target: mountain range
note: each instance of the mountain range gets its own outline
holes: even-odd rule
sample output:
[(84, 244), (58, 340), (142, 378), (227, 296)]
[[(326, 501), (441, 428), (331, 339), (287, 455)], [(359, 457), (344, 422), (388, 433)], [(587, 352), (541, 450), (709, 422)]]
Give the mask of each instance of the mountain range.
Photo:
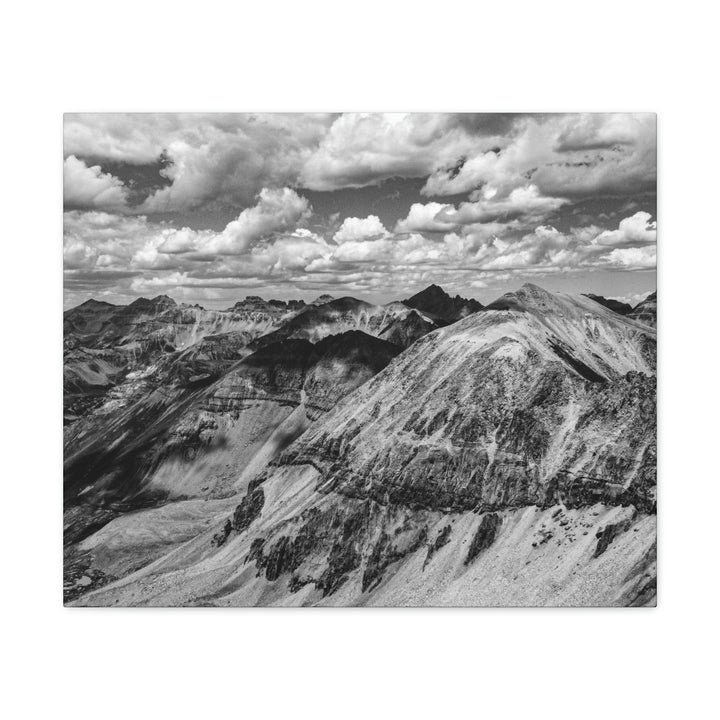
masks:
[(89, 605), (650, 605), (656, 601), (656, 293), (634, 307), (598, 296), (568, 296), (528, 284), (484, 306), (433, 286), (405, 300), (377, 306), (355, 298), (322, 296), (312, 303), (246, 298), (225, 311), (178, 304), (165, 295), (120, 306), (91, 300), (64, 313), (64, 539), (66, 603)]

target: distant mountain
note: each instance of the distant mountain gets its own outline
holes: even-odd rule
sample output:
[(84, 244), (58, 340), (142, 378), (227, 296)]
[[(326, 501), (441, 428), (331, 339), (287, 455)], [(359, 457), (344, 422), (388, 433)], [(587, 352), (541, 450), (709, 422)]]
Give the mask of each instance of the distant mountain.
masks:
[(657, 291), (655, 291), (637, 305), (628, 316), (650, 327), (656, 327), (657, 323)]
[(405, 305), (419, 310), (444, 323), (452, 323), (472, 313), (477, 312), (483, 309), (483, 305), (476, 300), (463, 298), (457, 295), (453, 298), (449, 295), (439, 286), (432, 284), (427, 288), (407, 299), (402, 301)]
[(332, 301), (335, 299), (332, 295), (327, 294), (323, 294), (317, 298), (310, 304), (315, 305), (322, 305)]
[[(401, 303), (392, 303), (382, 306), (373, 304), (349, 296), (330, 300), (318, 305), (313, 304), (306, 307), (275, 330), (250, 342), (250, 349), (256, 350), (261, 347), (287, 339), (305, 339), (316, 342), (329, 335), (333, 335), (352, 330), (360, 330), (370, 335), (379, 336), (394, 322), (405, 318), (414, 313), (411, 309)], [(392, 336), (399, 342), (407, 342), (409, 336), (418, 337), (418, 328), (412, 333), (398, 333)], [(427, 324), (428, 331), (437, 326), (430, 320)]]
[[(80, 598), (81, 605), (496, 605), (639, 605), (655, 603), (656, 403), (656, 330), (590, 299), (550, 293), (528, 284), (479, 311), (421, 337), (305, 428), (289, 419), (265, 464), (261, 450), (244, 455), (269, 407), (313, 405), (345, 377), (347, 350), (331, 351), (334, 342), (360, 344), (360, 357), (377, 357), (378, 349), (360, 333), (310, 345), (301, 340), (285, 340), (241, 361), (206, 397), (206, 413), (188, 424), (200, 435), (176, 428), (192, 461), (183, 474), (176, 463), (154, 479), (179, 493), (208, 479), (239, 494), (203, 508), (202, 522), (189, 507), (172, 523), (163, 521), (171, 511), (159, 508), (120, 518), (82, 542), (78, 551), (93, 553), (99, 571), (111, 573), (130, 555), (135, 538), (173, 531), (185, 541), (174, 540), (166, 554), (153, 549), (153, 564)], [(343, 303), (350, 316), (370, 311), (356, 301)], [(326, 363), (309, 359), (327, 343)], [(191, 523), (196, 533), (182, 534)]]
[(168, 354), (185, 350), (207, 336), (231, 332), (238, 333), (231, 342), (238, 348), (277, 327), (291, 312), (287, 305), (277, 306), (257, 298), (236, 305), (228, 310), (206, 310), (199, 306), (179, 305), (166, 295), (151, 299), (139, 298), (128, 305), (116, 305), (90, 300), (63, 313), (64, 338), (64, 402), (66, 423), (72, 423), (91, 409), (101, 406), (113, 392), (122, 398), (122, 402), (131, 402), (132, 391), (121, 387), (127, 380), (129, 387), (138, 388), (137, 378)]
[(632, 310), (632, 305), (611, 298), (607, 298), (598, 295), (585, 293), (584, 296), (589, 298), (621, 315), (628, 315)]
[(288, 311), (296, 311), (305, 307), (305, 302), (301, 300), (292, 300), (284, 301), (275, 299), (265, 300), (259, 296), (247, 296), (244, 300), (236, 302), (228, 311), (250, 311), (252, 310), (264, 312)]
[(173, 299), (166, 295), (160, 295), (150, 299), (142, 297), (138, 298), (129, 304), (128, 308), (136, 312), (161, 312), (167, 309), (177, 307), (177, 303)]

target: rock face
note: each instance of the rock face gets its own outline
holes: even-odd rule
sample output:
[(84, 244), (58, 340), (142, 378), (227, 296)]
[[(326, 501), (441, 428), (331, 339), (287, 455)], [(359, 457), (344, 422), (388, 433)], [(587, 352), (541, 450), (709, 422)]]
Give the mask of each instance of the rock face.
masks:
[(434, 284), (402, 302), (406, 305), (420, 310), (442, 324), (452, 323), (472, 313), (482, 310), (484, 306), (474, 299), (466, 299), (459, 296), (451, 297), (440, 287)]
[[(551, 294), (534, 285), (499, 298), (484, 310), (418, 338), (403, 351), (384, 343), (384, 357), (373, 365), (367, 357), (382, 357), (378, 339), (351, 333), (313, 345), (293, 338), (262, 348), (215, 384), (203, 402), (208, 413), (248, 413), (255, 402), (321, 411), (263, 464), (248, 464), (209, 527), (149, 566), (81, 596), (82, 604), (345, 605), (635, 605), (654, 603), (656, 470), (655, 330), (587, 298)], [(81, 543), (86, 552), (97, 552), (99, 532)], [(110, 563), (94, 568), (107, 576), (119, 577), (118, 567)], [(339, 378), (349, 379), (349, 393), (335, 393)]]
[(403, 348), (409, 347), (416, 341), (438, 327), (440, 326), (435, 322), (417, 312), (413, 311), (403, 317), (399, 317), (392, 321), (379, 333), (379, 337), (386, 341)]
[(621, 315), (628, 315), (633, 309), (631, 305), (611, 298), (605, 298), (605, 297), (592, 294), (585, 294), (585, 296)]
[(644, 300), (635, 307), (629, 315), (633, 319), (639, 322), (654, 328), (657, 324), (657, 292), (653, 292)]

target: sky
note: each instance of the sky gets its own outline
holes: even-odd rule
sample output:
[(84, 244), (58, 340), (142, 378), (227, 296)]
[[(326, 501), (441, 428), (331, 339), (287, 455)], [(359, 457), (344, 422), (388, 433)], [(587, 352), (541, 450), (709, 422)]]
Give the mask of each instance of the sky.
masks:
[(228, 307), (247, 295), (311, 301), (321, 294), (349, 295), (377, 303), (406, 298), (434, 282), (450, 293), (487, 302), (530, 281), (553, 291), (602, 294), (635, 304), (656, 287), (656, 119), (654, 114), (165, 114), (66, 114), (64, 120), (64, 304), (67, 309), (92, 298), (120, 304), (161, 294), (214, 309)]

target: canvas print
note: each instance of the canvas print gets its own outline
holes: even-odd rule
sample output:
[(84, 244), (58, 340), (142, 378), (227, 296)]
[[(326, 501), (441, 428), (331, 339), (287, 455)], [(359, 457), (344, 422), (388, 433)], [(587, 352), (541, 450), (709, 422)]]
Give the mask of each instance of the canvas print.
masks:
[(532, 606), (652, 606), (656, 604), (656, 121), (654, 114), (381, 114), (128, 114), (66, 114), (64, 118), (64, 603), (73, 606)]

